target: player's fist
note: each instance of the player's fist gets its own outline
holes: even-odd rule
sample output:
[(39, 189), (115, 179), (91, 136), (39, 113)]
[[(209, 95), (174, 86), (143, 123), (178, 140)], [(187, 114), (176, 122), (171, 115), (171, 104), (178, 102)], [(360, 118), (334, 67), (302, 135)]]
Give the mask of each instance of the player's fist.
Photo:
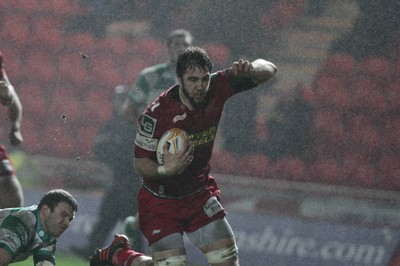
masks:
[(23, 142), (23, 138), (21, 133), (20, 130), (18, 130), (10, 132), (9, 136), (10, 142), (13, 146), (16, 146), (22, 143)]
[(239, 60), (234, 62), (232, 66), (229, 70), (230, 74), (234, 76), (241, 77), (250, 77), (253, 70), (253, 67), (251, 63), (247, 60), (239, 59)]

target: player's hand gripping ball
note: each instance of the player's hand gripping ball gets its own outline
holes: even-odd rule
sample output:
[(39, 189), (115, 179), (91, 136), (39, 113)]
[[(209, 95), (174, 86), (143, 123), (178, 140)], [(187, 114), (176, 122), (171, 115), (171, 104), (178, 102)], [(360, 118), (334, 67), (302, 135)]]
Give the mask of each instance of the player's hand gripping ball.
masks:
[(157, 146), (157, 160), (159, 164), (163, 165), (164, 163), (164, 155), (163, 148), (165, 143), (167, 143), (169, 153), (175, 154), (183, 149), (184, 142), (188, 139), (190, 138), (188, 134), (186, 132), (179, 128), (173, 128), (165, 132), (159, 140)]

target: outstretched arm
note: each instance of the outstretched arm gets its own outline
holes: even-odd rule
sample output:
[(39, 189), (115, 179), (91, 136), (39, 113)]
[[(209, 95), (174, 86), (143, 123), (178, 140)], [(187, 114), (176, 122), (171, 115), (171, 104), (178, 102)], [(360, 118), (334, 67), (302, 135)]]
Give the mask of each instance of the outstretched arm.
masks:
[(7, 77), (4, 72), (3, 78), (0, 78), (0, 101), (4, 106), (8, 107), (8, 114), (10, 121), (11, 127), (9, 137), (10, 137), (10, 141), (12, 145), (19, 145), (24, 140), (20, 131), (22, 117), (23, 109), (22, 105), (18, 96), (14, 88), (9, 81)]
[(20, 144), (23, 140), (22, 135), (20, 131), (22, 116), (23, 108), (22, 110), (22, 105), (19, 98), (12, 85), (9, 81), (7, 76), (3, 68), (3, 57), (0, 51), (0, 103), (8, 108), (8, 114), (11, 124), (11, 128), (9, 136), (11, 144), (15, 146)]
[(241, 59), (233, 63), (233, 64), (229, 69), (229, 73), (233, 76), (240, 77), (244, 77), (251, 78), (254, 83), (258, 85), (263, 83), (267, 81), (272, 78), (277, 71), (276, 66), (272, 63), (263, 59), (257, 59), (251, 62)]

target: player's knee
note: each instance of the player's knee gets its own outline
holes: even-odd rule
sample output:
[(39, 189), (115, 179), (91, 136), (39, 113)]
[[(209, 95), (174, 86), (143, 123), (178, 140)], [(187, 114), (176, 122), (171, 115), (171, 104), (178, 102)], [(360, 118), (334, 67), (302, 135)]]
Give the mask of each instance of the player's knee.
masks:
[(180, 255), (178, 256), (174, 256), (162, 259), (156, 260), (154, 261), (154, 265), (157, 266), (165, 266), (169, 265), (180, 266), (185, 266), (186, 264), (186, 255)]
[(216, 264), (225, 262), (236, 258), (237, 259), (238, 254), (238, 250), (237, 246), (233, 243), (230, 245), (217, 250), (212, 251), (205, 253), (205, 255), (207, 259), (210, 264)]
[[(154, 264), (152, 258), (147, 256), (138, 256), (140, 257), (136, 257), (130, 265), (131, 266), (153, 266)], [(130, 264), (125, 264), (128, 265)]]

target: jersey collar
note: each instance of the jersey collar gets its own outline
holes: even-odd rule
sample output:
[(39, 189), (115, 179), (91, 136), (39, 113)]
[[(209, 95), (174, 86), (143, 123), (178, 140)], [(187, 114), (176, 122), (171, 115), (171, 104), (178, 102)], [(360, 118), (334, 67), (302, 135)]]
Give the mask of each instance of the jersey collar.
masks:
[(37, 219), (36, 219), (37, 221), (35, 231), (36, 229), (36, 233), (40, 238), (43, 242), (49, 243), (55, 240), (56, 238), (49, 235), (46, 231), (41, 219), (40, 215), (40, 211), (38, 209), (34, 211), (34, 213)]

